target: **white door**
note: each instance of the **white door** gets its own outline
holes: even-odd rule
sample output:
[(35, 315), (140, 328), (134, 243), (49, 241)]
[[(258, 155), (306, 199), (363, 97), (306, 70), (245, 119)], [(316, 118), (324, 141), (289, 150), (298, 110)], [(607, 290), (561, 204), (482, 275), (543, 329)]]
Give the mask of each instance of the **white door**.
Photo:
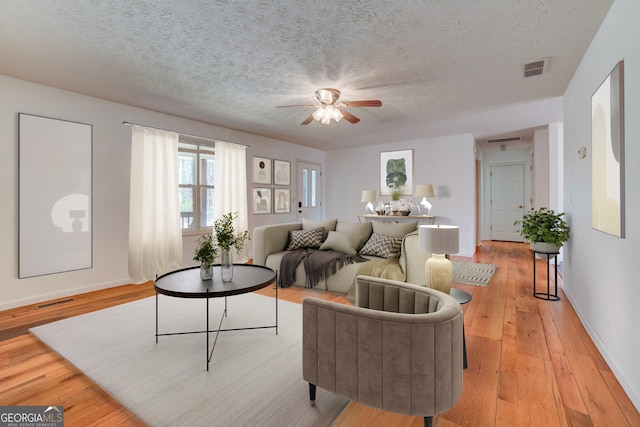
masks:
[(522, 242), (523, 239), (519, 232), (519, 226), (514, 226), (514, 222), (522, 218), (524, 211), (524, 164), (514, 164), (510, 165), (496, 165), (491, 167), (491, 239), (496, 240)]
[(306, 219), (311, 219), (318, 220), (322, 219), (322, 177), (321, 166), (318, 164), (299, 161), (297, 163), (297, 208), (297, 220), (301, 221), (303, 217)]

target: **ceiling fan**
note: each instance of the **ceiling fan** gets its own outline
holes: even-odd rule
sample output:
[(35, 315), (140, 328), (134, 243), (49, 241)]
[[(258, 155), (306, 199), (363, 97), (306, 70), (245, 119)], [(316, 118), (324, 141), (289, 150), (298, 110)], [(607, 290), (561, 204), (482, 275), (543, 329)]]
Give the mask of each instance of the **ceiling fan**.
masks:
[(332, 88), (322, 88), (315, 91), (316, 98), (320, 101), (320, 106), (314, 105), (292, 105), (276, 106), (276, 108), (303, 107), (310, 107), (317, 108), (315, 112), (302, 122), (301, 125), (306, 125), (315, 120), (328, 125), (332, 119), (338, 122), (343, 118), (349, 122), (355, 124), (361, 120), (343, 109), (347, 107), (378, 107), (382, 106), (382, 102), (378, 100), (346, 101), (337, 102), (340, 96), (340, 91)]

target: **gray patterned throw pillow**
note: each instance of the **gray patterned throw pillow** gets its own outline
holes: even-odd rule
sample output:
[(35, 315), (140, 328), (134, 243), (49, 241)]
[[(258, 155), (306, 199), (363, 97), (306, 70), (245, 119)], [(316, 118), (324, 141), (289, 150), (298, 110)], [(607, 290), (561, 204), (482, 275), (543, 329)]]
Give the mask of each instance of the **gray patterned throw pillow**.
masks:
[(307, 248), (312, 248), (316, 249), (320, 247), (322, 243), (323, 227), (319, 227), (311, 230), (293, 230), (289, 232), (289, 242), (287, 250), (291, 250)]
[(381, 234), (373, 233), (360, 251), (361, 255), (377, 256), (383, 258), (388, 258), (393, 255), (399, 253), (402, 241), (402, 238), (383, 235)]

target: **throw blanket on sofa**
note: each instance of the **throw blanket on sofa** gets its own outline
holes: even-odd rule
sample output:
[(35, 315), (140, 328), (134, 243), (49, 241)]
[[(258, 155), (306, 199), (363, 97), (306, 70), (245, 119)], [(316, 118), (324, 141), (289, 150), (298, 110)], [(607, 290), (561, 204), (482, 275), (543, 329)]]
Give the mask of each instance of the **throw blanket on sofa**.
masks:
[[(405, 274), (399, 263), (399, 256), (386, 259), (378, 260), (373, 260), (362, 264), (359, 268), (357, 275), (363, 275), (393, 280), (404, 281), (405, 279)], [(346, 296), (346, 299), (353, 304), (355, 304), (355, 280)]]
[(351, 255), (336, 251), (331, 250), (299, 249), (287, 253), (281, 258), (279, 281), (280, 286), (284, 288), (289, 287), (295, 283), (295, 271), (300, 262), (304, 262), (304, 267), (306, 274), (305, 287), (316, 287), (319, 282), (334, 274), (345, 265), (355, 263), (368, 261), (367, 259), (357, 254)]

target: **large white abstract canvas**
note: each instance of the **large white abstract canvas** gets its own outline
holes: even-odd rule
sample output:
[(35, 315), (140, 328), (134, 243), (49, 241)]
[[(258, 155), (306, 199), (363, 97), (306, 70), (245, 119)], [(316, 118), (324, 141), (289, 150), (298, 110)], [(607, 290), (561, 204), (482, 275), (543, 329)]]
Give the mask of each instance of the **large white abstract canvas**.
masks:
[(592, 96), (592, 228), (619, 237), (624, 237), (624, 108), (623, 61), (620, 61), (606, 79)]
[(19, 278), (25, 278), (88, 268), (92, 268), (92, 125), (19, 113)]

